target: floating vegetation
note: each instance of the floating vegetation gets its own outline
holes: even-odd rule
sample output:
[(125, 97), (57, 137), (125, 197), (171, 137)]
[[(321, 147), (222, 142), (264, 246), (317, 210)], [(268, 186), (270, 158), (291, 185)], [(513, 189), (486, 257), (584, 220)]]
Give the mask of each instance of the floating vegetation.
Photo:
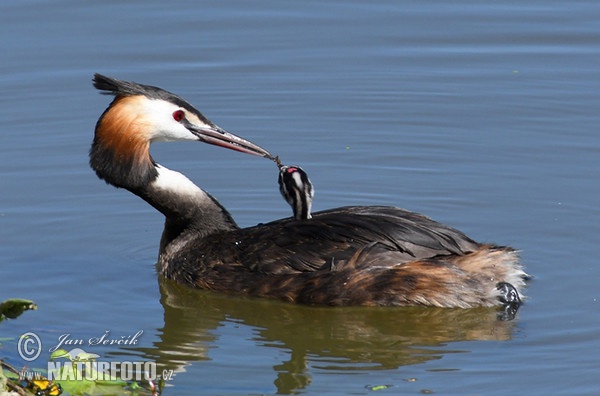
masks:
[(4, 301), (0, 303), (0, 322), (5, 319), (14, 319), (21, 315), (24, 311), (29, 310), (36, 310), (37, 306), (34, 302), (30, 300), (13, 298)]
[(388, 389), (394, 386), (392, 385), (387, 384), (383, 385), (370, 385), (366, 386), (367, 389), (373, 391), (378, 391)]

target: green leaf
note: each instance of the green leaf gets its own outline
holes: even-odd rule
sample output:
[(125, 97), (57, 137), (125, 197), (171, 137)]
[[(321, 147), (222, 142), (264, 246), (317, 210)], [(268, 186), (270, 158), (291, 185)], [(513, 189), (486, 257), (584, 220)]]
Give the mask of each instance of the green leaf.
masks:
[(50, 355), (50, 360), (53, 360), (58, 358), (62, 358), (64, 357), (70, 359), (68, 360), (72, 360), (70, 354), (64, 349), (59, 349), (55, 351)]
[(0, 305), (0, 321), (5, 318), (14, 319), (21, 315), (24, 311), (29, 310), (37, 310), (37, 305), (33, 301), (24, 299), (19, 299), (15, 298), (3, 301)]

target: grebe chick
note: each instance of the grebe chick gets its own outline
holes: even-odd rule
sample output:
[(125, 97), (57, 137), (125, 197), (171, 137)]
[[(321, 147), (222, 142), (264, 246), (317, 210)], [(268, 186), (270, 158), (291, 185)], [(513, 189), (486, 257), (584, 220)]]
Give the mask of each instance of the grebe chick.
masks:
[(282, 165), (278, 161), (279, 171), (278, 180), (280, 193), (293, 209), (294, 218), (298, 220), (308, 219), (312, 218), (311, 213), (312, 200), (314, 196), (314, 188), (305, 171), (297, 165), (290, 166)]
[(149, 154), (152, 142), (182, 140), (203, 142), (271, 159), (271, 154), (259, 146), (218, 127), (182, 98), (160, 88), (115, 79), (95, 74), (94, 87), (115, 97), (97, 122), (90, 152), (90, 164), (99, 178), (114, 186), (124, 188), (141, 197), (165, 216), (165, 224), (160, 244), (157, 268), (160, 275), (185, 285), (227, 293), (266, 297), (304, 304), (388, 306), (425, 305), (443, 307), (499, 306), (521, 298), (526, 275), (513, 248), (477, 243), (459, 231), (422, 215), (394, 207), (374, 206), (343, 207), (313, 213), (310, 221), (288, 218), (241, 229), (226, 209), (214, 198), (183, 175), (159, 165)]

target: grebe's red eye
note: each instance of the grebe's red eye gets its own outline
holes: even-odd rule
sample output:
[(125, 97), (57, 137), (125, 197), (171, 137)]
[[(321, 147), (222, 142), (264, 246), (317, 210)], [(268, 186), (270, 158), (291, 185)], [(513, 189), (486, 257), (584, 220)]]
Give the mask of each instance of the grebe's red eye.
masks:
[(183, 110), (175, 110), (172, 115), (174, 120), (178, 122), (182, 121), (185, 117), (185, 114)]

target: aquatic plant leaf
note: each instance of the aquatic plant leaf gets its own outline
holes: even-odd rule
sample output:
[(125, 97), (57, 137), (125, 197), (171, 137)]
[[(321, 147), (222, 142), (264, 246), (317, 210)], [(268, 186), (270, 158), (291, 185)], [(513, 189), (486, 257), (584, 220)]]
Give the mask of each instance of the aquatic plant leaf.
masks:
[(24, 299), (13, 298), (4, 301), (0, 303), (0, 322), (5, 318), (14, 319), (21, 315), (24, 311), (29, 310), (37, 310), (37, 305), (33, 301)]
[(68, 351), (67, 351), (64, 349), (56, 349), (50, 356), (50, 360), (53, 360), (59, 358), (67, 358), (70, 360), (72, 360), (72, 358)]

